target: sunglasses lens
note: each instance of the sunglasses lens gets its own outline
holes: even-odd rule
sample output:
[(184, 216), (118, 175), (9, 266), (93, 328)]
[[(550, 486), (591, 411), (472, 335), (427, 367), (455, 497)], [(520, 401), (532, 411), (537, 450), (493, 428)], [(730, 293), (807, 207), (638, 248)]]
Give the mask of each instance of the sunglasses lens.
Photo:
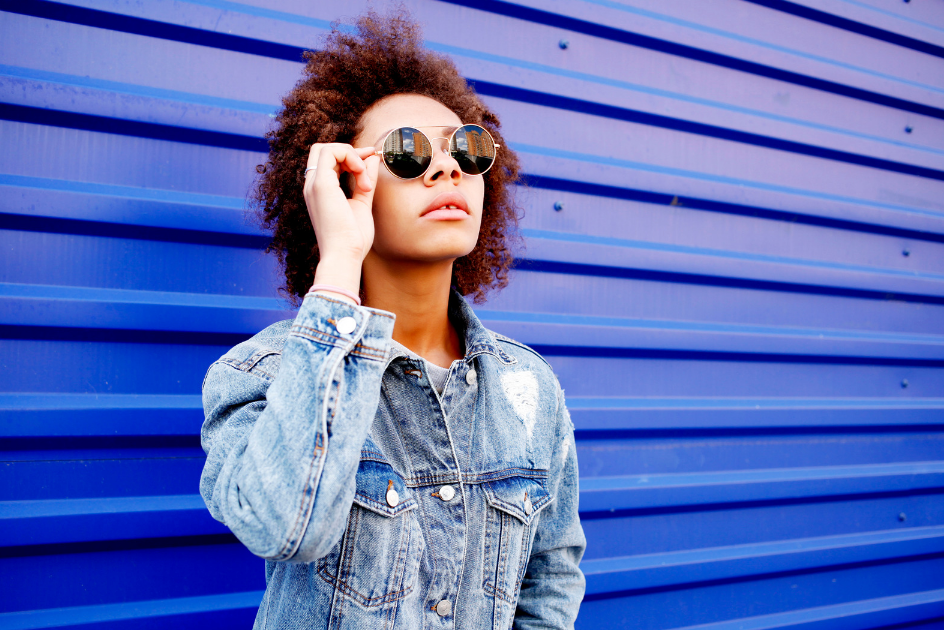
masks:
[(432, 159), (432, 147), (426, 136), (418, 130), (410, 127), (402, 127), (391, 132), (386, 139), (383, 146), (383, 157), (386, 165), (393, 174), (404, 179), (411, 179), (421, 176), (427, 169)]
[(477, 125), (470, 124), (460, 127), (453, 136), (449, 148), (450, 153), (457, 162), (464, 173), (475, 175), (484, 173), (491, 167), (495, 159), (496, 153), (494, 142), (488, 131)]

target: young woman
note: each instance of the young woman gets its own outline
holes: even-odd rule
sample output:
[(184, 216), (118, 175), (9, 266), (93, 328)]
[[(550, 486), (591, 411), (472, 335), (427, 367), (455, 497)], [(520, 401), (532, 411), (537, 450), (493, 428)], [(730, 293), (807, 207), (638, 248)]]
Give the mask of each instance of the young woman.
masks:
[(203, 448), (208, 452), (200, 489), (212, 516), (226, 524), (252, 552), (266, 559), (267, 590), (255, 621), (256, 628), (572, 628), (585, 587), (578, 565), (586, 543), (577, 514), (578, 478), (572, 426), (557, 379), (545, 361), (530, 348), (485, 329), (461, 296), (483, 297), (488, 289), (505, 285), (517, 215), (507, 187), (518, 177), (517, 160), (501, 140), (497, 118), (477, 98), (450, 62), (423, 49), (416, 26), (403, 16), (366, 15), (354, 35), (334, 31), (322, 52), (309, 53), (305, 76), (285, 101), (257, 189), (258, 206), (274, 233), (273, 246), (284, 268), (287, 292), (302, 304), (295, 320), (274, 324), (213, 363), (204, 382)]

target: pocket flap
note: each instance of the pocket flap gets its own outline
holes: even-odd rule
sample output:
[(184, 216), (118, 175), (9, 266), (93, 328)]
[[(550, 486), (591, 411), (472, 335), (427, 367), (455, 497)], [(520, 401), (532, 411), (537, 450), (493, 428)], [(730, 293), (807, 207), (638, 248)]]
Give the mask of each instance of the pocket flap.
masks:
[(541, 509), (551, 501), (551, 497), (539, 480), (522, 477), (510, 477), (503, 479), (486, 483), (483, 487), (488, 503), (495, 508), (511, 515), (527, 525), (529, 525)]
[(405, 482), (393, 469), (389, 464), (369, 459), (361, 459), (356, 476), (356, 488), (354, 502), (364, 508), (384, 516), (394, 517), (402, 513), (416, 508), (417, 504)]

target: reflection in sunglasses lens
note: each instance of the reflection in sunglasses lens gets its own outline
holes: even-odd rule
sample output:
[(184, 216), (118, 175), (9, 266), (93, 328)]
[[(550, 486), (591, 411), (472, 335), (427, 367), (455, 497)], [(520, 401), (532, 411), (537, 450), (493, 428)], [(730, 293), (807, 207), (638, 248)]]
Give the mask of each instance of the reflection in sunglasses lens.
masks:
[(494, 142), (486, 130), (476, 125), (465, 125), (457, 130), (454, 135), (450, 147), (450, 153), (457, 161), (462, 171), (469, 174), (481, 174), (488, 170), (495, 158), (495, 151)]
[[(384, 142), (383, 149), (384, 162), (393, 174), (404, 179), (411, 179), (423, 176), (432, 161), (432, 147), (427, 137), (417, 129), (409, 127), (402, 127), (389, 133)], [(449, 147), (449, 153), (457, 162), (462, 172), (472, 175), (482, 174), (490, 168), (494, 161), (496, 153), (493, 139), (485, 129), (477, 125), (472, 124), (459, 127), (452, 136)]]
[(390, 133), (384, 142), (383, 153), (384, 160), (387, 166), (394, 175), (406, 179), (419, 177), (425, 172), (431, 162), (432, 148), (426, 136), (419, 131), (409, 127), (403, 127)]

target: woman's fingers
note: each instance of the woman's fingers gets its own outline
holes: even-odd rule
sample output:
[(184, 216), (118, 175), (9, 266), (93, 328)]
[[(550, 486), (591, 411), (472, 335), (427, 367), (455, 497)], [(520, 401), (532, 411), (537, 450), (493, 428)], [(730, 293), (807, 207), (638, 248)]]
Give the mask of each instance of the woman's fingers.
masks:
[(365, 170), (364, 159), (375, 152), (371, 147), (355, 148), (345, 144), (333, 143), (331, 144), (316, 144), (311, 147), (308, 160), (307, 168), (316, 167), (323, 177), (327, 177), (327, 172), (332, 171), (338, 179), (342, 170), (353, 174), (361, 187), (372, 187), (373, 183), (363, 177)]
[[(304, 196), (323, 258), (337, 255), (342, 258), (353, 257), (360, 262), (369, 249), (373, 238), (371, 207), (378, 172), (379, 158), (371, 157), (375, 150), (371, 147), (355, 148), (348, 144), (333, 143), (313, 145), (309, 153), (308, 168), (317, 167), (314, 172), (309, 171), (305, 177)], [(343, 172), (351, 173), (353, 180), (350, 200), (340, 186), (340, 177)]]
[[(370, 211), (372, 204), (372, 199), (378, 176), (378, 171), (380, 162), (380, 158), (375, 155), (371, 155), (364, 158), (365, 170), (356, 179), (356, 186), (352, 196), (352, 201), (359, 202), (365, 205), (367, 210)], [(367, 186), (361, 184), (361, 179), (366, 180)]]
[[(315, 144), (311, 149), (308, 163), (310, 167), (317, 165), (317, 170), (313, 172), (309, 171), (306, 176), (305, 181), (306, 188), (314, 185), (315, 181), (328, 186), (339, 185), (341, 172), (345, 171), (349, 172), (354, 176), (355, 192), (359, 191), (363, 192), (372, 191), (377, 182), (377, 172), (376, 168), (369, 172), (365, 160), (376, 153), (372, 147), (353, 148), (349, 145), (339, 144)], [(317, 180), (312, 176), (321, 173)], [(329, 173), (334, 173), (334, 179)]]
[(377, 180), (377, 172), (376, 168), (371, 175), (369, 164), (370, 157), (376, 152), (372, 147), (363, 147), (354, 149), (355, 154), (360, 158), (359, 164), (363, 166), (362, 170), (358, 171), (351, 170), (355, 177), (357, 188), (364, 191), (373, 190)]

